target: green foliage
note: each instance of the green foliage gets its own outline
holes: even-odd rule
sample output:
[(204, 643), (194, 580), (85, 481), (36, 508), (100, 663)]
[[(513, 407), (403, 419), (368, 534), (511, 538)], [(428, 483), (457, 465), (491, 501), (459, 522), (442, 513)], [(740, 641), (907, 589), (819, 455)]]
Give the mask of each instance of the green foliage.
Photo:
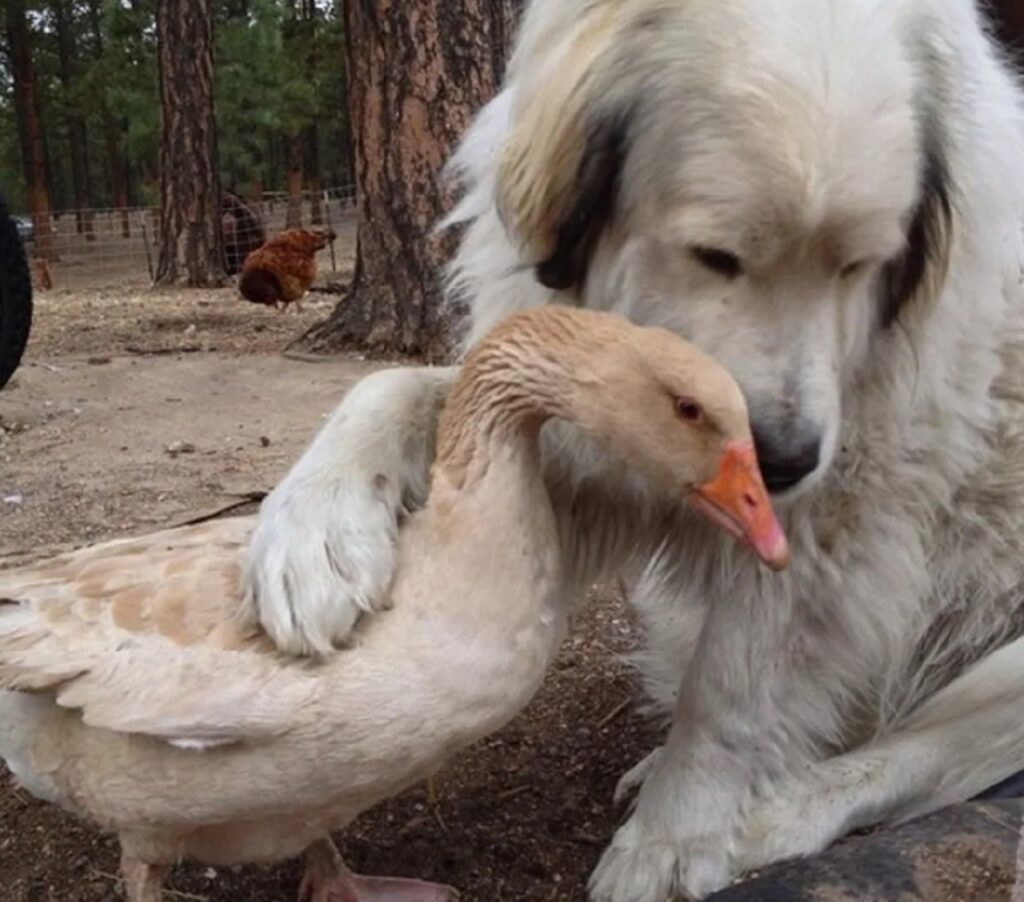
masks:
[[(71, 120), (75, 115), (84, 120), (89, 174), (87, 194), (89, 205), (106, 206), (114, 204), (112, 146), (124, 161), (131, 205), (156, 203), (159, 191), (160, 114), (156, 54), (155, 0), (26, 0), (33, 40), (36, 87), (46, 139), (52, 201), (56, 210), (74, 207)], [(277, 191), (285, 187), (288, 138), (316, 124), (320, 171), (325, 184), (345, 178), (347, 130), (342, 33), (339, 10), (321, 0), (213, 0), (216, 108), (219, 156), (224, 186), (244, 190), (256, 180)], [(15, 110), (15, 95), (4, 29), (4, 6), (0, 1), (0, 189), (17, 209), (27, 205)], [(63, 23), (70, 31), (72, 52), (70, 85), (61, 80), (59, 31)]]

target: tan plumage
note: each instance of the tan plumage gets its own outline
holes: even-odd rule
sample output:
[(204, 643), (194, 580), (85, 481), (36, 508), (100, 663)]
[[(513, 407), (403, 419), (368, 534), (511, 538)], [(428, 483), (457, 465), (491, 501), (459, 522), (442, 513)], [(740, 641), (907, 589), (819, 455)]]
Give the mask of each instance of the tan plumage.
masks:
[[(684, 493), (712, 479), (731, 442), (750, 443), (744, 400), (729, 376), (712, 361), (666, 332), (639, 329), (612, 315), (547, 307), (506, 320), (468, 359), (442, 417), (430, 502), (403, 527), (391, 610), (364, 619), (356, 629), (357, 644), (322, 661), (284, 657), (255, 626), (240, 602), (240, 570), (254, 518), (234, 518), (101, 545), (0, 575), (0, 691), (0, 755), (29, 789), (119, 833), (131, 902), (158, 899), (166, 867), (187, 855), (214, 864), (278, 859), (309, 850), (306, 887), (316, 901), (341, 898), (426, 902), (450, 898), (448, 887), (357, 877), (345, 869), (327, 836), (368, 807), (433, 774), (450, 754), (503, 725), (531, 699), (564, 632), (560, 539), (538, 465), (536, 439), (540, 423), (550, 415), (571, 418), (670, 490)], [(704, 408), (701, 422), (682, 423), (671, 398), (684, 394)], [(769, 505), (758, 477), (747, 490)]]

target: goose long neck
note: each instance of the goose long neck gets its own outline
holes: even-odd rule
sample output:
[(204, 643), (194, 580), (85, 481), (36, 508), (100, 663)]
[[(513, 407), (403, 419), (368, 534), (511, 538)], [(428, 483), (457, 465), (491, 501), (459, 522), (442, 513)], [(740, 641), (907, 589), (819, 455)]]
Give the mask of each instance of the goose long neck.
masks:
[(440, 420), (438, 441), (437, 464), (460, 486), (480, 464), (484, 470), (491, 452), (500, 446), (526, 441), (535, 447), (541, 425), (552, 416), (573, 420), (577, 409), (580, 381), (586, 377), (588, 357), (599, 349), (601, 343), (594, 335), (582, 334), (577, 323), (568, 318), (549, 317), (541, 324), (519, 321), (497, 328), (469, 354)]

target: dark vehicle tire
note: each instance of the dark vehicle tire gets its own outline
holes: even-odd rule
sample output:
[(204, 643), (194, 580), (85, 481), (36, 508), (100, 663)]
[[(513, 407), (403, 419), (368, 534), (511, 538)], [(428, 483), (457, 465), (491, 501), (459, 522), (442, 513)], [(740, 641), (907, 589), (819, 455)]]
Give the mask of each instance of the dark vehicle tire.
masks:
[(31, 325), (33, 304), (30, 271), (24, 250), (15, 222), (9, 215), (4, 201), (0, 197), (0, 390), (7, 383), (20, 363), (28, 340)]

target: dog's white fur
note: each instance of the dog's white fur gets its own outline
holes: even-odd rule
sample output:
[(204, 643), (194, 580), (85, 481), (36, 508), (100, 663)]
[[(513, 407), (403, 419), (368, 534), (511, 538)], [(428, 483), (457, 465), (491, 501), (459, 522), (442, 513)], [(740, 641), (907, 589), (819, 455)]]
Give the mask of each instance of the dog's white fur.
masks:
[[(557, 301), (618, 310), (637, 321), (669, 326), (695, 340), (733, 370), (748, 394), (754, 425), (783, 446), (818, 437), (822, 450), (818, 469), (779, 502), (794, 553), (790, 571), (771, 577), (743, 552), (609, 463), (564, 427), (547, 434), (549, 481), (580, 587), (609, 567), (624, 567), (649, 639), (641, 661), (649, 696), (673, 721), (665, 746), (624, 778), (623, 790), (639, 784), (636, 805), (593, 874), (591, 896), (603, 902), (660, 902), (676, 892), (702, 897), (745, 868), (821, 849), (854, 826), (905, 818), (972, 795), (1024, 766), (1024, 362), (1021, 222), (1024, 215), (1024, 116), (1020, 92), (985, 33), (975, 0), (533, 0), (502, 93), (480, 113), (453, 162), (467, 193), (450, 220), (469, 223), (454, 267), (453, 288), (472, 305), (471, 343), (511, 310)], [(451, 369), (376, 374), (355, 390), (262, 511), (247, 576), (251, 603), (279, 644), (292, 651), (326, 653), (379, 594), (391, 571), (397, 517), (424, 492), (431, 433)], [(740, 275), (714, 271), (695, 257), (694, 247), (731, 251), (744, 267)]]

